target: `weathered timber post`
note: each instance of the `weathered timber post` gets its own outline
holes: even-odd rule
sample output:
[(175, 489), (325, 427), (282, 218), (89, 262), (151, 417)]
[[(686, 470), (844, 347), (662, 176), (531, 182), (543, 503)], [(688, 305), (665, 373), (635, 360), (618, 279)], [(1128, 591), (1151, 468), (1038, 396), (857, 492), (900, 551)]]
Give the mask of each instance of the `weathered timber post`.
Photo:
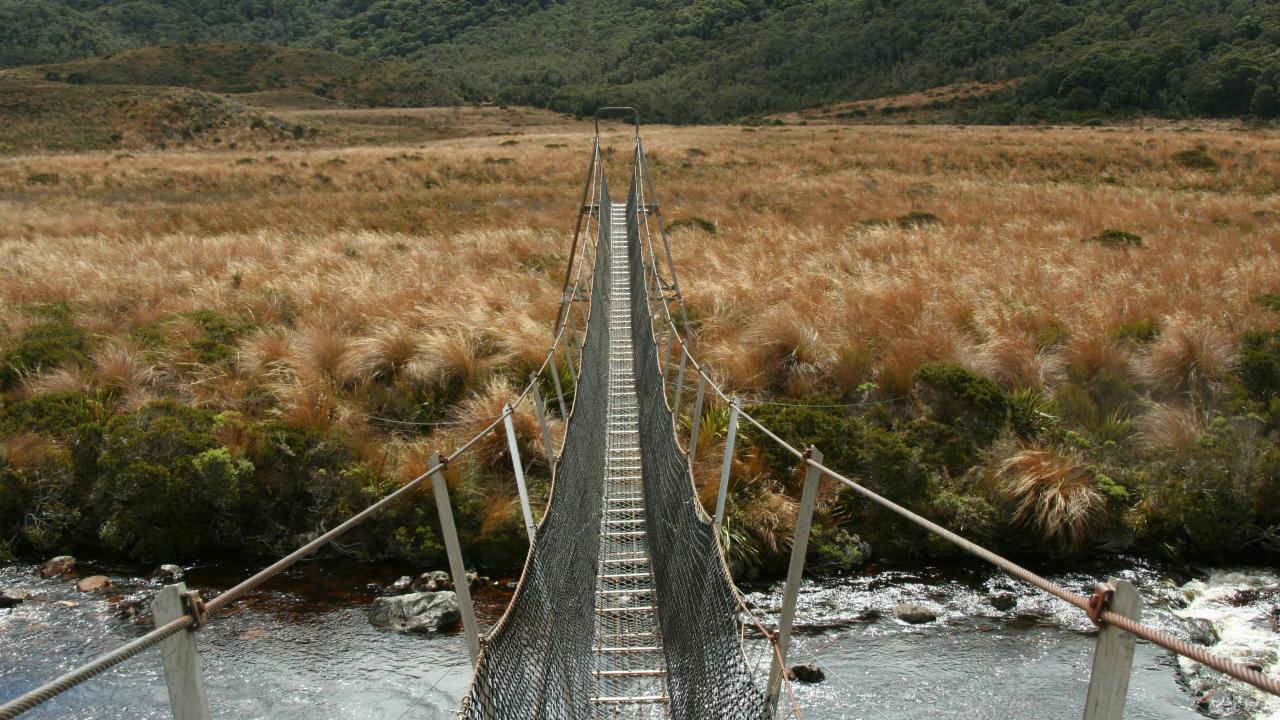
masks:
[(713, 529), (718, 542), (725, 509), (731, 467), (734, 454), (740, 408), (739, 399), (735, 396), (731, 402), (731, 410), (725, 448), (725, 452), (717, 498), (717, 502)]
[(554, 476), (555, 460), (552, 439), (546, 419), (546, 415), (538, 386), (538, 377), (535, 373), (530, 375), (531, 391), (531, 397), (540, 427), (547, 457), (549, 472)]
[[(195, 630), (187, 629), (165, 639), (159, 645), (162, 657), (171, 707), (175, 720), (210, 720), (211, 714), (207, 692), (202, 675)], [(188, 614), (184, 596), (188, 590), (183, 582), (164, 586), (151, 603), (151, 608), (155, 625), (159, 627)]]
[(696, 452), (705, 392), (705, 387), (708, 379), (699, 368), (699, 381), (691, 424), (689, 444), (689, 461), (691, 469), (695, 461)]
[(476, 665), (480, 649), (478, 628), (469, 586), (451, 506), (448, 488), (443, 472), (443, 465), (440, 453), (435, 451), (428, 462), (434, 469), (431, 474), (432, 485), (442, 532), (444, 539), (455, 591), (458, 602), (469, 652), (473, 667)]
[(798, 597), (806, 559), (807, 548), (821, 475), (817, 467), (808, 464), (807, 459), (821, 465), (823, 454), (810, 445), (804, 465), (807, 469), (803, 486), (788, 573), (776, 640), (776, 651), (771, 666), (766, 699), (765, 720), (772, 717), (777, 704), (782, 675), (786, 668), (786, 661)]
[(567, 420), (568, 416), (560, 377), (559, 364), (557, 358), (557, 350), (558, 346), (553, 346), (551, 351), (549, 368), (552, 376), (554, 388), (557, 396), (559, 409), (562, 418)]
[(673, 416), (678, 423), (680, 416), (680, 410), (687, 358), (688, 357), (682, 341), (681, 348), (680, 362), (678, 369), (676, 384), (673, 402)]
[[(1131, 676), (1136, 639), (1134, 635), (1111, 625), (1104, 625), (1097, 634), (1097, 641), (1084, 713), (1084, 720), (1122, 720)], [(1113, 612), (1136, 621), (1140, 620), (1143, 601), (1135, 588), (1127, 581), (1111, 578), (1108, 583), (1115, 589), (1107, 608)]]
[(514, 411), (509, 403), (504, 408), (504, 422), (510, 455), (512, 462), (528, 538), (531, 546), (534, 541), (534, 527), (527, 488), (513, 422), (512, 418)]

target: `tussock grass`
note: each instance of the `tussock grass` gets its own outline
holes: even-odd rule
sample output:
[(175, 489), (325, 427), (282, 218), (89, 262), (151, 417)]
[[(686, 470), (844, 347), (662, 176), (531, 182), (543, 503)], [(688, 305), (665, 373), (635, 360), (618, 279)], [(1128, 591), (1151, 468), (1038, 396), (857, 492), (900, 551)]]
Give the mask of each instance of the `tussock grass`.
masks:
[(1028, 447), (1013, 454), (998, 467), (999, 491), (1005, 500), (1012, 505), (1014, 518), (1030, 527), (1043, 538), (1069, 549), (1079, 549), (1099, 522), (1105, 505), (1105, 497), (1098, 489), (1095, 475), (1079, 457), (1066, 451)]
[[(1266, 219), (1280, 166), (1254, 160), (1280, 152), (1280, 138), (1208, 128), (1181, 133), (1124, 128), (849, 127), (836, 134), (816, 124), (802, 128), (651, 127), (645, 143), (663, 158), (696, 158), (654, 168), (667, 218), (715, 218), (715, 232), (677, 231), (671, 248), (688, 304), (698, 312), (694, 348), (731, 391), (799, 397), (822, 392), (846, 400), (907, 398), (915, 371), (927, 362), (952, 361), (1027, 394), (1026, 438), (1039, 434), (1040, 397), (1077, 401), (1051, 408), (1065, 419), (1077, 415), (1106, 437), (1123, 437), (1115, 404), (1100, 396), (1102, 384), (1132, 386), (1133, 425), (1143, 446), (1178, 446), (1196, 434), (1183, 408), (1208, 406), (1234, 361), (1232, 347), (1241, 333), (1274, 325), (1274, 312), (1251, 299), (1273, 292), (1280, 273), (1280, 224)], [(31, 395), (69, 389), (104, 392), (124, 409), (161, 397), (353, 436), (357, 451), (393, 477), (410, 477), (430, 453), (483, 428), (544, 357), (562, 279), (559, 260), (566, 257), (590, 141), (586, 124), (519, 112), (519, 143), (501, 148), (510, 163), (491, 163), (501, 118), (495, 109), (424, 111), (289, 111), (349, 126), (364, 145), (73, 153), (0, 158), (0, 330), (6, 343), (45, 321), (22, 309), (67, 300), (71, 320), (92, 338), (86, 361), (23, 374), (16, 393)], [(1021, 521), (1068, 546), (1086, 537), (1099, 500), (1079, 459), (1063, 451), (1027, 448), (1004, 462), (1001, 481)], [(451, 467), (451, 483), (468, 476), (492, 531), (519, 524), (507, 472), (505, 436), (486, 435), (473, 466)], [(738, 458), (754, 492), (735, 495), (736, 525), (769, 548), (782, 546), (790, 512), (772, 475)], [(703, 500), (714, 502), (726, 412), (708, 403), (695, 475)], [(204, 362), (210, 332), (191, 314), (208, 311), (235, 323), (223, 361)], [(389, 399), (405, 398), (406, 413), (433, 399), (447, 405), (419, 415), (448, 425), (372, 421)], [(1168, 159), (1190, 141), (1214, 148), (1220, 172), (1190, 172)], [(614, 196), (624, 193), (630, 134), (605, 133)], [(1079, 242), (1109, 227), (1130, 228), (1144, 238), (1141, 253)], [(542, 438), (532, 414), (521, 410), (516, 427), (526, 462), (541, 462)], [(925, 212), (946, 222), (862, 223), (865, 218), (903, 218)], [(475, 112), (475, 136), (457, 138)]]

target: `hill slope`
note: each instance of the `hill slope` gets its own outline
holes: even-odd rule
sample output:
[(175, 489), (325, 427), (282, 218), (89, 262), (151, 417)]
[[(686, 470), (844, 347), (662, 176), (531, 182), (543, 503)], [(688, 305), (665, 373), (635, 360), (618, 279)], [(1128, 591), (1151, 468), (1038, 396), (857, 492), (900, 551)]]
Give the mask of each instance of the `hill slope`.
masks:
[(1018, 120), (1126, 112), (1273, 117), (1280, 113), (1276, 84), (1280, 77), (1280, 7), (1270, 0), (631, 0), (504, 0), (409, 3), (398, 0), (246, 0), (232, 4), (199, 0), (0, 0), (0, 65), (30, 64), (101, 54), (132, 46), (205, 41), (273, 42), (332, 50), (350, 57), (405, 60), (426, 66), (459, 83), (467, 99), (531, 104), (580, 113), (608, 103), (633, 103), (650, 118), (684, 121), (712, 120), (912, 91), (959, 81), (1021, 80), (1016, 87), (967, 112), (976, 120)]
[(246, 93), (273, 90), (301, 89), (319, 96), (355, 105), (400, 106), (431, 106), (457, 104), (462, 101), (457, 86), (422, 66), (403, 62), (371, 62), (323, 51), (259, 44), (202, 44), (138, 48), (102, 57), (40, 67), (47, 77), (77, 84), (179, 86), (219, 93)]

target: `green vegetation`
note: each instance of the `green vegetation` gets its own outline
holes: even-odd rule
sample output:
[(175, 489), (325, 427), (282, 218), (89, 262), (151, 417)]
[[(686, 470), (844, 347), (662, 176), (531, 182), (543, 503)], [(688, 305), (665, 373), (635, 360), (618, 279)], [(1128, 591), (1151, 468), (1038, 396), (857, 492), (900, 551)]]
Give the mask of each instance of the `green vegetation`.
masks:
[[(0, 0), (0, 66), (44, 64), (117, 53), (130, 48), (195, 42), (266, 43), (314, 48), (354, 58), (402, 62), (386, 81), (390, 87), (414, 87), (406, 97), (391, 89), (364, 95), (347, 80), (349, 68), (329, 56), (306, 54), (277, 62), (278, 50), (236, 50), (227, 73), (195, 56), (196, 77), (171, 67), (153, 78), (165, 82), (216, 82), (221, 87), (259, 87), (273, 79), (369, 102), (446, 102), (456, 98), (588, 113), (605, 104), (631, 104), (646, 118), (688, 122), (731, 118), (918, 91), (960, 81), (1016, 81), (988, 92), (939, 97), (930, 108), (972, 122), (1044, 121), (1139, 113), (1275, 118), (1280, 112), (1280, 8), (1264, 0), (1217, 3), (1145, 0), (916, 0), (803, 3), (795, 0), (643, 0), (568, 0), (407, 3), (391, 0), (218, 3), (211, 0)], [(107, 66), (52, 70), (78, 80), (111, 75)], [(885, 105), (878, 114), (890, 118), (897, 108)]]
[(1096, 243), (1105, 247), (1141, 247), (1143, 243), (1141, 236), (1131, 232), (1114, 229), (1105, 229), (1099, 234), (1087, 239), (1086, 242)]
[(399, 62), (371, 62), (317, 50), (246, 44), (197, 44), (133, 49), (103, 57), (40, 67), (45, 79), (80, 85), (178, 86), (217, 93), (251, 93), (281, 90), (302, 90), (319, 98), (359, 106), (429, 106), (458, 104), (462, 100), (456, 88), (423, 66)]

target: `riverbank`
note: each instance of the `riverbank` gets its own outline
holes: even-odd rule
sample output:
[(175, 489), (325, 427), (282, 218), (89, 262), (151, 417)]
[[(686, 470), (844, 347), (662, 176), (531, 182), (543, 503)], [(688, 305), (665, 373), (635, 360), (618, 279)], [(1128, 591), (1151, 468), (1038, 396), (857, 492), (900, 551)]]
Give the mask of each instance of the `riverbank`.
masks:
[[(801, 595), (793, 661), (820, 664), (828, 678), (820, 684), (794, 686), (806, 718), (1009, 718), (1078, 719), (1087, 687), (1093, 628), (1079, 612), (980, 565), (874, 567), (848, 577), (807, 581)], [(405, 716), (451, 718), (470, 678), (461, 634), (405, 635), (374, 629), (367, 621), (368, 605), (404, 570), (400, 566), (328, 562), (305, 562), (201, 630), (201, 650), (216, 715), (292, 719), (325, 717), (379, 720)], [(117, 587), (114, 595), (80, 594), (71, 578), (40, 580), (31, 564), (0, 567), (0, 587), (28, 590), (33, 600), (0, 613), (0, 633), (9, 640), (0, 651), (0, 697), (8, 697), (140, 634), (146, 627), (118, 616), (112, 608), (120, 600), (145, 598), (159, 586), (143, 572), (85, 563), (80, 574), (106, 574)], [(1194, 580), (1151, 563), (1125, 558), (1115, 564), (1050, 575), (1068, 588), (1083, 590), (1098, 578), (1114, 573), (1136, 584), (1148, 603), (1144, 618), (1158, 627), (1276, 672), (1280, 639), (1270, 621), (1280, 597), (1280, 574), (1266, 569), (1209, 570)], [(1280, 718), (1280, 705), (1143, 643), (1139, 645), (1127, 717), (1153, 720), (1204, 716), (1256, 720)], [(144, 656), (73, 692), (30, 717), (163, 718), (168, 715), (159, 661)], [(210, 594), (229, 587), (257, 566), (216, 564), (188, 567), (185, 582)], [(477, 590), (477, 611), (483, 626), (496, 622), (509, 596), (508, 579), (498, 579)], [(765, 625), (772, 625), (780, 602), (781, 586), (770, 583), (743, 589)], [(892, 608), (902, 602), (920, 603), (938, 613), (936, 622), (912, 626), (895, 619)], [(748, 635), (747, 650), (753, 666), (767, 667), (761, 641)], [(992, 598), (1011, 593), (1014, 604), (998, 610)]]

